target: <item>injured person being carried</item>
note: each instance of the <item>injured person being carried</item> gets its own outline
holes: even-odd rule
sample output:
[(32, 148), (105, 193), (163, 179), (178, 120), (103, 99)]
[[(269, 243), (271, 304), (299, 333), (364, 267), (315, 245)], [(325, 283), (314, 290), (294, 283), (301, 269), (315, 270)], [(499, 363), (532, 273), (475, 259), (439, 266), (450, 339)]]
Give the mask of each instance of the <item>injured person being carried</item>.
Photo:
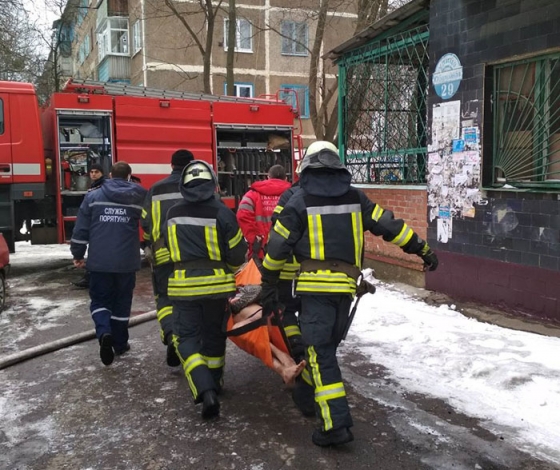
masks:
[(298, 365), (291, 356), (285, 334), (282, 328), (281, 319), (274, 315), (263, 318), (263, 312), (259, 302), (261, 289), (260, 282), (260, 272), (252, 259), (236, 275), (236, 282), (238, 289), (236, 296), (229, 300), (232, 313), (228, 323), (228, 337), (239, 347), (259, 359), (266, 365), (281, 376), (285, 384), (292, 387), (297, 376), (301, 374), (306, 365), (306, 361), (302, 360)]

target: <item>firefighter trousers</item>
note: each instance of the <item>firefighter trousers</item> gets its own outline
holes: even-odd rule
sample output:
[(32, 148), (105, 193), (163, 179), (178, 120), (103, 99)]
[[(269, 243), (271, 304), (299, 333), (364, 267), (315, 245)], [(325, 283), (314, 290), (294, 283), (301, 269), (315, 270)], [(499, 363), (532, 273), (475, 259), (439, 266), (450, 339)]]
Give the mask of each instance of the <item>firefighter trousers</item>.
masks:
[(153, 267), (152, 277), (152, 281), (156, 304), (157, 314), (157, 318), (160, 328), (160, 336), (163, 344), (167, 345), (173, 332), (173, 327), (174, 319), (172, 303), (168, 296), (168, 284), (170, 275), (174, 272), (173, 263), (167, 263)]
[(292, 281), (285, 281), (281, 280), (278, 285), (279, 297), (279, 301), (284, 307), (282, 314), (282, 326), (289, 343), (289, 348), (293, 359), (298, 363), (304, 358), (304, 349), (302, 337), (298, 319), (296, 314), (301, 310), (301, 302), (299, 297), (292, 297)]
[(220, 391), (223, 381), (223, 371), (225, 364), (225, 356), (226, 342), (225, 323), (229, 313), (227, 309), (227, 299), (205, 299), (188, 301), (172, 299), (175, 317), (173, 328), (174, 334), (177, 339), (177, 351), (187, 380), (195, 402), (200, 403), (204, 392), (210, 390)]
[(351, 297), (346, 295), (301, 295), (301, 311), (299, 315), (300, 326), (306, 349), (307, 368), (313, 384), (314, 390), (316, 415), (320, 418), (323, 431), (345, 427), (351, 427), (353, 424), (341, 375), (336, 356), (337, 349), (339, 342), (337, 330), (341, 322), (348, 317), (351, 304)]
[(128, 326), (136, 277), (136, 272), (125, 273), (90, 272), (89, 291), (91, 301), (90, 308), (96, 331), (96, 335), (98, 339), (104, 334), (111, 334), (113, 339), (113, 347), (116, 353), (125, 352), (129, 337)]

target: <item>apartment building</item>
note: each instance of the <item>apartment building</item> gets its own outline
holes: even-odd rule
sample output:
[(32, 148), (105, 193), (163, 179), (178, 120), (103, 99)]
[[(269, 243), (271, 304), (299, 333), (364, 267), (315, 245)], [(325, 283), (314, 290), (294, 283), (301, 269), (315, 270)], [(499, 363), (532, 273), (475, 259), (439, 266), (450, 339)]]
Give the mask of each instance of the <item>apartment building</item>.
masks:
[[(203, 77), (205, 55), (210, 71), (210, 91), (215, 94), (226, 94), (228, 36), (228, 2), (215, 2), (212, 41), (207, 38), (211, 26), (206, 20), (206, 13), (197, 0), (176, 0), (169, 6), (165, 0), (78, 0), (75, 6), (73, 44), (73, 77), (105, 81), (113, 81), (173, 90), (196, 92), (205, 92)], [(315, 92), (319, 103), (329, 87), (335, 86), (336, 70), (330, 61), (319, 60), (317, 74), (319, 81), (315, 91), (309, 90), (309, 77), (312, 53), (317, 29), (320, 0), (304, 0), (296, 3), (289, 0), (237, 0), (236, 5), (236, 20), (234, 78), (236, 95), (247, 97), (276, 94), (280, 90), (294, 90), (279, 94), (298, 108), (302, 123), (302, 133), (306, 142), (316, 137), (310, 121), (310, 93)], [(355, 0), (336, 1), (336, 9), (328, 12), (324, 34), (317, 53), (321, 55), (355, 34), (357, 20)]]

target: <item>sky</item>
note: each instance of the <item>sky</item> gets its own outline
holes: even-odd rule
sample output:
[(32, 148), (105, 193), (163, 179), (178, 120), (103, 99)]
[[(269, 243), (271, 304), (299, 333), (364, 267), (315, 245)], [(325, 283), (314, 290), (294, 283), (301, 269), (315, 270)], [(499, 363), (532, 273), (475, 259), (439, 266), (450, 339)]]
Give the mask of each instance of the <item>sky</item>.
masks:
[[(377, 285), (377, 293), (363, 297), (347, 339), (338, 351), (341, 356), (358, 354), (385, 367), (387, 380), (394, 382), (403, 393), (416, 393), (446, 401), (455, 411), (479, 419), (479, 425), (514, 444), (518, 448), (536, 457), (560, 465), (560, 338), (550, 337), (504, 328), (465, 317), (451, 305), (431, 306), (392, 285), (370, 278)], [(72, 259), (67, 245), (32, 246), (26, 243), (18, 243), (15, 254), (10, 255), (12, 265), (30, 265), (35, 258)], [(69, 315), (75, 307), (70, 303), (57, 311), (57, 315), (42, 317), (42, 329), (61, 321), (62, 309)], [(11, 331), (14, 343), (25, 337), (26, 331)], [(11, 314), (8, 309), (0, 317), (0, 326), (9, 320)], [(437, 430), (429, 430), (432, 435), (437, 435)], [(0, 408), (0, 422), (4, 419)], [(371, 276), (371, 270), (366, 270), (366, 275)]]

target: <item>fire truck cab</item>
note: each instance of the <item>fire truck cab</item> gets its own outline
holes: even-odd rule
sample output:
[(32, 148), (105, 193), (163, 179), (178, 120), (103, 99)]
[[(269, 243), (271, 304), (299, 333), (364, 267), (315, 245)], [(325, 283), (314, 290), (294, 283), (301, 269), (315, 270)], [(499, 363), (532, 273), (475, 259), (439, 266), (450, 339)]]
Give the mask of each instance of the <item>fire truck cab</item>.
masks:
[(289, 175), (293, 175), (295, 149), (301, 149), (301, 137), (296, 131), (293, 107), (275, 96), (265, 99), (251, 99), (167, 91), (120, 84), (70, 80), (62, 92), (53, 94), (41, 113), (32, 85), (0, 81), (0, 228), (13, 252), (15, 240), (31, 239), (32, 243), (63, 243), (69, 240), (82, 199), (90, 187), (89, 170), (93, 163), (102, 165), (107, 177), (113, 162), (126, 161), (146, 188), (169, 174), (171, 153), (180, 148), (189, 149), (199, 159), (209, 162), (217, 172), (223, 201), (234, 210), (253, 181), (264, 178), (269, 167), (276, 163), (284, 165)]

